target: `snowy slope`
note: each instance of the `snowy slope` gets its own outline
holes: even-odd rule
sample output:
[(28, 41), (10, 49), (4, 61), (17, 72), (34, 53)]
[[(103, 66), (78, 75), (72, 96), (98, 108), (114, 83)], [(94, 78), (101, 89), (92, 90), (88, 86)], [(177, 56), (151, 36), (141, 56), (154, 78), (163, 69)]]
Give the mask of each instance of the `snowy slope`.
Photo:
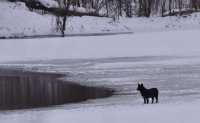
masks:
[(54, 1), (56, 0), (37, 0), (47, 7), (57, 7), (58, 6), (57, 2)]
[(52, 21), (51, 23), (52, 17), (50, 16), (43, 16), (33, 12), (31, 12), (26, 8), (25, 4), (18, 2), (20, 3), (14, 3), (0, 2), (0, 37), (18, 36), (31, 35), (37, 35), (42, 34), (40, 35), (47, 34), (51, 34), (52, 26)]
[[(153, 32), (175, 30), (198, 29), (200, 29), (200, 13), (195, 13), (189, 16), (179, 17), (176, 16), (172, 17), (153, 17), (147, 18), (143, 17), (139, 18), (138, 17), (128, 18), (120, 18), (120, 21), (115, 22), (110, 18), (86, 17), (88, 16), (80, 17), (71, 17), (67, 19), (66, 32), (68, 34), (76, 34), (99, 33), (123, 32), (132, 32), (136, 33), (145, 32)], [(55, 30), (55, 20), (56, 18), (50, 15), (41, 15), (35, 12), (31, 12), (27, 9), (23, 3), (10, 3), (1, 1), (0, 4), (0, 37), (30, 36), (35, 35), (48, 35), (57, 34)], [(54, 2), (47, 0), (40, 0), (47, 6), (56, 6)]]
[(130, 28), (133, 32), (137, 33), (146, 32), (156, 32), (165, 31), (182, 30), (200, 29), (200, 13), (193, 13), (193, 14), (186, 16), (178, 16), (160, 17), (155, 17), (145, 18), (147, 17), (133, 18), (129, 19), (125, 18), (121, 18), (120, 23), (125, 26)]
[[(56, 32), (56, 26), (55, 28), (56, 19), (54, 16), (50, 15), (41, 15), (37, 13), (33, 12), (31, 12), (26, 8), (24, 4), (19, 2), (18, 3), (14, 3), (2, 2), (1, 0), (0, 5), (0, 37), (15, 37), (15, 36), (19, 37), (35, 35), (46, 35), (59, 34), (57, 33)], [(67, 34), (86, 33), (99, 33), (104, 32), (102, 33), (109, 32), (126, 32), (130, 30), (128, 30), (119, 24), (114, 23), (113, 24), (112, 19), (108, 18), (86, 17), (73, 17), (67, 19), (66, 32)]]

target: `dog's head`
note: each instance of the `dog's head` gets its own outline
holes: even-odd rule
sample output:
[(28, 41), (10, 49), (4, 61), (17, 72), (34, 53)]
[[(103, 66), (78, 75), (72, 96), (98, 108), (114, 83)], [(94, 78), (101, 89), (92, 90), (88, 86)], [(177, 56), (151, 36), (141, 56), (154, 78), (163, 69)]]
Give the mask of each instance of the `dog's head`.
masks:
[(137, 91), (138, 90), (139, 91), (143, 89), (144, 88), (143, 83), (138, 83)]

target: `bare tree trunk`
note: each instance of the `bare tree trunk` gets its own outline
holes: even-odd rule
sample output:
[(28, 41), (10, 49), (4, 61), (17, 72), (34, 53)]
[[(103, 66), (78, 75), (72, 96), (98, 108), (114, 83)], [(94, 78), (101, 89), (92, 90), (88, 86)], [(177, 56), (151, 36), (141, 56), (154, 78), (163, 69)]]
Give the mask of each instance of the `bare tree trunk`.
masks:
[(64, 15), (63, 19), (62, 32), (62, 37), (65, 37), (65, 33), (66, 25), (66, 21), (67, 17), (65, 16)]
[(169, 13), (171, 16), (172, 10), (172, 0), (169, 0), (169, 4), (168, 2), (169, 6), (168, 4), (169, 8), (167, 9), (169, 9)]
[(161, 10), (162, 14), (162, 18), (164, 15), (165, 10), (166, 12), (165, 8), (166, 4), (166, 0), (163, 0), (162, 5), (160, 6), (162, 6)]

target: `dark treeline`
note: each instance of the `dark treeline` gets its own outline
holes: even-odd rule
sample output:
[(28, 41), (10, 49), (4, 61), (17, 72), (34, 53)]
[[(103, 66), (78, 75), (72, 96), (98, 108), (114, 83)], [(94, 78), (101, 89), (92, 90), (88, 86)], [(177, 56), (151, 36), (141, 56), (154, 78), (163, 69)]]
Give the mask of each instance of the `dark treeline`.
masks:
[(75, 7), (81, 7), (85, 8), (89, 11), (94, 12), (98, 14), (101, 14), (99, 13), (106, 15), (110, 17), (114, 17), (123, 16), (132, 17), (133, 14), (140, 16), (148, 16), (156, 14), (161, 15), (165, 14), (166, 13), (180, 12), (188, 10), (198, 10), (200, 7), (200, 0), (56, 0), (59, 4), (61, 6), (64, 4)]
[(168, 15), (175, 13), (181, 13), (187, 11), (198, 11), (200, 8), (200, 0), (71, 0), (75, 2), (73, 4), (76, 6), (87, 8), (89, 8), (94, 11), (94, 12), (103, 14), (108, 16), (109, 17), (116, 17), (114, 18), (121, 16), (132, 17), (133, 15), (140, 16), (144, 16), (148, 17), (152, 15), (156, 15), (160, 16), (170, 14)]
[[(144, 16), (148, 17), (152, 15), (157, 15), (159, 16), (168, 14), (179, 13), (187, 11), (198, 11), (200, 8), (200, 0), (51, 0), (49, 1), (54, 1), (58, 3), (58, 8), (63, 9), (67, 12), (68, 11), (73, 9), (82, 8), (89, 13), (95, 13), (96, 15), (100, 15), (110, 17), (117, 18), (115, 17), (124, 16), (131, 17), (134, 15), (140, 16)], [(7, 0), (10, 1), (20, 1), (24, 2), (28, 4), (30, 8), (35, 6), (35, 7), (39, 6), (40, 8), (45, 10), (45, 5), (44, 8), (42, 4), (40, 4), (40, 0)]]

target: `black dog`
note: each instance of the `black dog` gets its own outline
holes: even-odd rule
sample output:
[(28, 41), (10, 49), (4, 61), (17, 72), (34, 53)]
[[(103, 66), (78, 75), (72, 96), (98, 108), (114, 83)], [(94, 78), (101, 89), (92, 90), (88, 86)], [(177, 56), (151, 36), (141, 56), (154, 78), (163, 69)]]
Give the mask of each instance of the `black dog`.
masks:
[(144, 104), (148, 104), (149, 102), (149, 98), (153, 99), (152, 100), (152, 103), (154, 103), (154, 98), (156, 98), (156, 103), (158, 103), (158, 93), (159, 93), (157, 88), (146, 89), (143, 85), (144, 84), (138, 84), (137, 90), (140, 91), (141, 94), (144, 100)]

